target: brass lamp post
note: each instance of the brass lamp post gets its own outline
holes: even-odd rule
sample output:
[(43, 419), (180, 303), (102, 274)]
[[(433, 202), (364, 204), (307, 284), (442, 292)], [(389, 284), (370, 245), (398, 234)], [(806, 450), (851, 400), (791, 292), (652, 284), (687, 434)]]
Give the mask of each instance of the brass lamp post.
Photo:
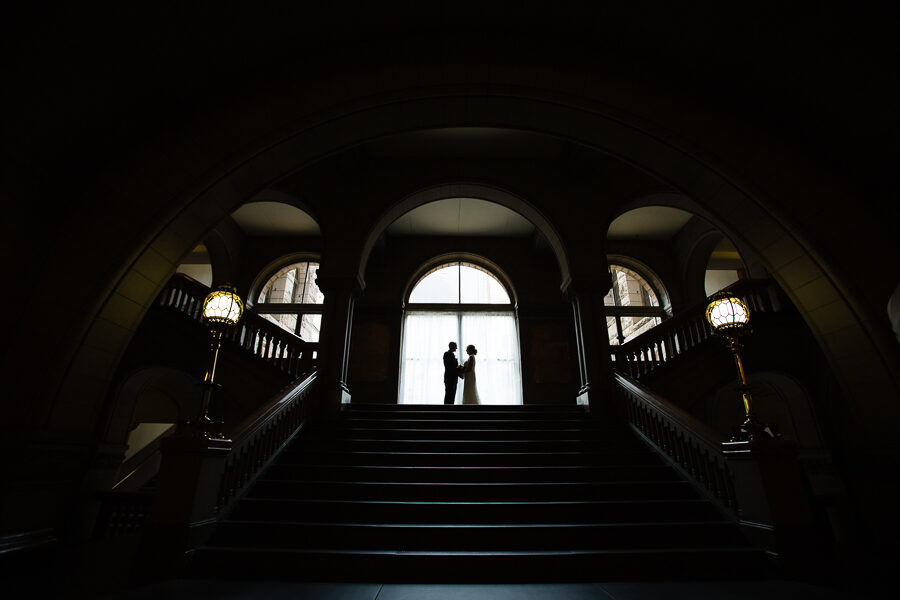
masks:
[(742, 441), (775, 437), (770, 427), (758, 421), (752, 407), (752, 400), (746, 375), (740, 353), (741, 348), (740, 336), (750, 333), (750, 311), (747, 305), (738, 297), (722, 291), (711, 296), (706, 311), (706, 318), (715, 333), (726, 340), (733, 355), (739, 378), (745, 413), (745, 420), (737, 429), (737, 433), (732, 437), (732, 441)]
[(243, 303), (235, 288), (229, 285), (221, 285), (212, 290), (204, 300), (202, 308), (202, 315), (209, 325), (212, 337), (210, 357), (203, 381), (203, 394), (199, 415), (195, 422), (196, 429), (204, 438), (222, 437), (222, 432), (218, 431), (219, 427), (207, 416), (213, 389), (215, 387), (214, 378), (218, 354), (225, 329), (235, 325), (243, 314)]

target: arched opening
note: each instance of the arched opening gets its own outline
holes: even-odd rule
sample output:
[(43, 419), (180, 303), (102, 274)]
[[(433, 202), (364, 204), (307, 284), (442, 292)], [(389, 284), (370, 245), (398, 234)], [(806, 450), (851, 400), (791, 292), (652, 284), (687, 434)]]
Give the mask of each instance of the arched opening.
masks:
[[(472, 257), (446, 257), (426, 268), (417, 278), (406, 297), (402, 329), (402, 349), (399, 404), (439, 404), (443, 402), (443, 380), (444, 370), (442, 356), (451, 341), (456, 343), (459, 363), (465, 360), (464, 348), (471, 344), (478, 349), (477, 369), (479, 395), (483, 404), (522, 404), (522, 388), (518, 331), (513, 296), (503, 275), (485, 261)], [(455, 403), (461, 403), (463, 390), (459, 385)]]
[[(248, 152), (235, 146), (235, 162), (227, 173), (194, 186), (202, 192), (177, 197), (181, 209), (177, 215), (134, 243), (133, 260), (120, 269), (130, 274), (144, 274), (158, 286), (176, 267), (170, 256), (180, 257), (201, 239), (205, 229), (261, 186), (275, 181), (289, 170), (359, 141), (404, 128), (448, 127), (478, 123), (530, 129), (564, 137), (632, 161), (716, 211), (733, 226), (742, 228), (742, 240), (758, 253), (761, 260), (793, 298), (823, 348), (856, 415), (863, 417), (877, 395), (868, 391), (874, 387), (896, 393), (896, 369), (888, 358), (896, 354), (895, 344), (888, 347), (867, 306), (858, 311), (852, 307), (859, 297), (843, 295), (845, 281), (836, 277), (808, 237), (789, 230), (772, 214), (779, 201), (791, 198), (785, 187), (774, 190), (768, 198), (753, 194), (729, 176), (735, 173), (728, 163), (703, 163), (662, 130), (649, 131), (629, 121), (611, 117), (593, 98), (583, 98), (568, 105), (545, 101), (559, 97), (540, 90), (532, 95), (486, 96), (485, 102), (472, 103), (469, 97), (434, 94), (367, 106), (311, 126), (308, 121), (291, 121), (278, 144)], [(60, 358), (57, 406), (67, 406), (75, 397), (86, 397), (85, 381), (91, 381), (89, 392), (99, 399), (105, 389), (105, 367), (94, 367), (92, 337), (106, 335), (115, 360), (142, 314), (131, 306), (147, 306), (152, 300), (152, 287), (133, 285), (133, 277), (126, 277), (94, 291), (94, 305), (104, 307), (99, 320), (94, 312), (84, 318), (84, 331), (68, 340)], [(364, 272), (366, 257), (383, 229), (378, 223), (370, 236), (361, 236), (360, 272)], [(135, 172), (130, 190), (155, 194), (161, 190), (149, 189)], [(779, 149), (749, 135), (746, 144), (774, 151)], [(866, 420), (866, 426), (878, 432), (890, 419)], [(23, 335), (18, 338), (23, 347), (32, 348), (34, 343)], [(862, 359), (868, 360), (869, 370), (853, 368)], [(758, 172), (752, 169), (743, 179), (750, 182)], [(180, 232), (181, 240), (173, 240), (172, 231)], [(110, 334), (109, 322), (120, 326)], [(846, 335), (852, 326), (860, 335)], [(843, 342), (853, 338), (852, 348)], [(95, 253), (91, 257), (106, 265)], [(60, 420), (68, 413), (59, 410)]]
[(175, 271), (181, 273), (207, 286), (212, 286), (213, 278), (213, 273), (210, 255), (205, 244), (201, 242), (192, 250), (188, 256), (184, 258)]
[(655, 287), (647, 280), (659, 278), (646, 274), (650, 271), (639, 271), (611, 261), (609, 267), (613, 285), (604, 299), (610, 345), (621, 345), (660, 324), (667, 314), (661, 300), (664, 290), (659, 282)]
[(746, 277), (746, 271), (740, 254), (735, 246), (728, 238), (723, 237), (712, 250), (707, 263), (704, 282), (705, 286), (705, 291), (708, 296)]
[(324, 297), (316, 282), (319, 262), (311, 260), (303, 260), (281, 267), (265, 279), (265, 283), (256, 290), (252, 290), (254, 303), (252, 307), (255, 312), (267, 320), (309, 342), (318, 342), (321, 326)]

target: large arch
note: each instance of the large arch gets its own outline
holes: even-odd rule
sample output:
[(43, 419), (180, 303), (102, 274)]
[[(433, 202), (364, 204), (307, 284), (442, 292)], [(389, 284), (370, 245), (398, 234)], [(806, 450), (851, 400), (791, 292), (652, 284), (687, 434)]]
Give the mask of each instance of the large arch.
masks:
[[(779, 207), (780, 195), (791, 194), (791, 185), (764, 193), (751, 183), (755, 173), (765, 178), (767, 166), (778, 162), (781, 152), (746, 130), (743, 145), (772, 152), (756, 161), (766, 164), (740, 172), (734, 158), (715, 160), (697, 150), (703, 143), (686, 141), (668, 129), (614, 107), (629, 106), (627, 95), (613, 98), (607, 88), (587, 86), (577, 75), (570, 82), (554, 75), (555, 89), (538, 89), (529, 84), (542, 78), (523, 69), (524, 81), (446, 83), (438, 88), (392, 89), (366, 95), (345, 88), (320, 91), (320, 98), (331, 99), (297, 117), (294, 111), (273, 127), (270, 113), (251, 139), (234, 139), (227, 147), (231, 159), (177, 187), (163, 176), (155, 187), (146, 185), (147, 178), (135, 176), (120, 183), (134, 190), (134, 198), (171, 198), (163, 210), (154, 205), (152, 226), (128, 246), (132, 250), (125, 264), (113, 266), (104, 283), (94, 286), (85, 322), (78, 323), (62, 353), (60, 384), (50, 392), (54, 402), (48, 425), (69, 428), (90, 427), (98, 406), (83, 412), (85, 398), (103, 398), (115, 364), (141, 318), (179, 259), (232, 209), (285, 174), (322, 157), (370, 140), (402, 131), (431, 128), (484, 126), (530, 130), (566, 139), (618, 157), (684, 192), (738, 233), (738, 238), (755, 250), (797, 306), (815, 334), (857, 415), (855, 437), (860, 441), (883, 439), (894, 416), (872, 419), (873, 401), (885, 393), (897, 393), (898, 366), (888, 357), (897, 356), (855, 289), (838, 276), (826, 253), (809, 240)], [(674, 127), (678, 119), (664, 120), (671, 107), (653, 115)], [(157, 169), (179, 159), (160, 155)], [(171, 188), (191, 190), (172, 196)], [(360, 245), (361, 268), (365, 244)], [(334, 102), (335, 95), (347, 102)]]

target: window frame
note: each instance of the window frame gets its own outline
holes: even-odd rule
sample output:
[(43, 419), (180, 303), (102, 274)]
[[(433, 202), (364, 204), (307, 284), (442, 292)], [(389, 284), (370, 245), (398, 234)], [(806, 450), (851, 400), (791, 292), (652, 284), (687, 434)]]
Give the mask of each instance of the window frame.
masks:
[[(404, 366), (406, 361), (407, 319), (409, 314), (426, 312), (439, 313), (455, 313), (457, 320), (457, 328), (458, 352), (463, 352), (464, 346), (461, 342), (463, 313), (496, 313), (512, 316), (516, 337), (517, 361), (519, 372), (519, 380), (518, 399), (524, 404), (523, 382), (521, 377), (522, 351), (516, 295), (505, 273), (497, 266), (483, 258), (465, 254), (451, 254), (437, 257), (419, 268), (409, 280), (404, 293), (401, 318), (400, 371), (398, 379), (398, 398), (402, 399), (404, 380)], [(434, 272), (456, 264), (460, 266), (465, 264), (484, 272), (500, 284), (510, 299), (508, 303), (485, 304), (479, 303), (417, 303), (408, 301), (413, 291), (421, 281)], [(462, 296), (461, 288), (458, 295)]]
[[(299, 333), (305, 315), (324, 315), (324, 291), (319, 290), (323, 296), (323, 303), (289, 303), (255, 302), (248, 308), (264, 319), (268, 314), (289, 315), (295, 315), (298, 319), (292, 334), (311, 343), (316, 343), (320, 340), (307, 340), (301, 337)], [(257, 283), (251, 291), (251, 297), (255, 299), (259, 297), (262, 292), (276, 274), (288, 267), (301, 264), (316, 264), (316, 274), (321, 265), (318, 257), (313, 255), (293, 255), (286, 260), (282, 259), (271, 265), (261, 272), (266, 274), (257, 279)], [(289, 330), (274, 322), (268, 321), (286, 331)], [(309, 272), (309, 265), (306, 270)]]
[[(660, 319), (660, 324), (671, 316), (671, 306), (668, 300), (668, 296), (659, 279), (646, 265), (636, 265), (634, 261), (617, 255), (616, 257), (608, 257), (607, 266), (609, 272), (614, 305), (603, 305), (607, 317), (613, 317), (615, 325), (617, 345), (621, 346), (626, 342), (626, 338), (623, 332), (622, 317), (651, 317)], [(620, 305), (619, 291), (613, 276), (613, 270), (617, 266), (619, 271), (630, 271), (639, 277), (656, 297), (659, 306), (624, 306)]]

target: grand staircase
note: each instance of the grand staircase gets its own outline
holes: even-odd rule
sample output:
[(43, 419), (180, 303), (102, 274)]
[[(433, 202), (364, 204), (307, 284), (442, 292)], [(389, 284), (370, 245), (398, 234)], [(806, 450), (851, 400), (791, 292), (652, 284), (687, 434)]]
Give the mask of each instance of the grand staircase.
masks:
[(195, 551), (188, 571), (205, 576), (323, 581), (437, 582), (534, 582), (754, 578), (767, 573), (764, 553), (749, 546), (735, 526), (620, 422), (591, 418), (578, 406), (450, 406), (350, 404), (339, 420), (323, 422), (302, 432), (222, 521), (208, 543)]

